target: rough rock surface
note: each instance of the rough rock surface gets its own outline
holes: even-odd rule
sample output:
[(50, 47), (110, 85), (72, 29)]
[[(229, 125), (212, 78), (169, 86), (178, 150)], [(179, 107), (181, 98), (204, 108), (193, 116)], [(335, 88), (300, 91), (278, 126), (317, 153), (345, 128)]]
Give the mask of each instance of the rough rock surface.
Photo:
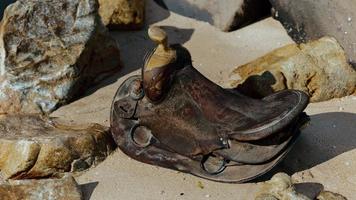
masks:
[(266, 0), (223, 0), (225, 1), (217, 0), (208, 0), (210, 1), (202, 0), (163, 0), (164, 6), (173, 11), (179, 14), (200, 20), (208, 22), (219, 28), (224, 31), (231, 31), (254, 22), (263, 17), (268, 15), (270, 10), (270, 3)]
[(82, 171), (99, 162), (105, 159), (108, 155), (115, 147), (114, 143), (107, 128), (97, 124), (93, 124), (89, 126), (71, 125), (66, 125), (53, 118), (49, 118), (37, 115), (2, 115), (0, 118), (0, 172), (4, 179), (21, 179), (47, 177), (60, 173)]
[(19, 0), (7, 8), (0, 29), (0, 113), (24, 112), (29, 113), (50, 112), (74, 97), (81, 94), (83, 90), (97, 81), (119, 69), (120, 61), (118, 47), (114, 39), (110, 38), (107, 31), (100, 21), (97, 10), (97, 0), (48, 0), (44, 1), (34, 0)]
[(317, 198), (317, 200), (348, 200), (345, 197), (339, 194), (333, 193), (328, 191), (324, 191), (322, 192), (321, 192)]
[(274, 175), (271, 179), (271, 180), (265, 182), (261, 184), (261, 187), (256, 196), (255, 200), (311, 200), (311, 199), (303, 195), (298, 193), (293, 185), (291, 178), (291, 177), (284, 173), (279, 173)]
[(256, 97), (264, 97), (276, 91), (286, 89), (297, 89), (305, 92), (310, 95), (312, 102), (324, 101), (329, 99), (342, 97), (356, 92), (356, 71), (348, 63), (344, 52), (342, 48), (335, 39), (329, 37), (325, 37), (309, 43), (297, 45), (293, 44), (280, 48), (260, 58), (245, 65), (236, 68), (232, 73), (230, 77), (231, 81), (231, 87), (237, 87), (243, 93)]
[(29, 180), (21, 180), (11, 181), (11, 183), (0, 184), (0, 199), (3, 200), (82, 200), (82, 195), (80, 189), (77, 184), (73, 177), (67, 175), (62, 178), (56, 179)]
[[(311, 124), (304, 129), (295, 146), (280, 165), (281, 171), (285, 171), (290, 174), (312, 168), (313, 176), (305, 181), (320, 183), (328, 190), (339, 193), (352, 200), (356, 193), (356, 139), (354, 135), (356, 128), (356, 96), (351, 96), (325, 102), (309, 104), (306, 111), (311, 117)], [(193, 176), (136, 162), (120, 151), (116, 151), (102, 163), (77, 177), (78, 183), (90, 186), (83, 188), (83, 192), (92, 200), (102, 200), (105, 193), (105, 200), (117, 200), (119, 195), (121, 199), (130, 200), (144, 199), (149, 200), (165, 199), (196, 200), (215, 200), (219, 199), (248, 200), (254, 199), (256, 193), (259, 188), (258, 184), (252, 182), (244, 184), (224, 184), (206, 180)], [(206, 23), (182, 16), (171, 11), (167, 16), (167, 11), (158, 6), (155, 1), (147, 1), (147, 19), (149, 24), (163, 26), (179, 26), (178, 30), (174, 29), (169, 32), (170, 38), (170, 43), (184, 43), (191, 53), (194, 61), (194, 66), (205, 76), (223, 87), (227, 81), (228, 74), (234, 67), (242, 65), (260, 57), (277, 48), (293, 42), (279, 22), (270, 18), (230, 33), (225, 33)], [(79, 122), (94, 122), (109, 126), (109, 115), (112, 96), (120, 85), (127, 77), (140, 73), (138, 67), (142, 59), (129, 59), (131, 55), (136, 55), (139, 49), (139, 57), (142, 58), (147, 49), (152, 48), (152, 43), (147, 37), (147, 32), (143, 30), (134, 32), (118, 31), (114, 33), (120, 44), (125, 66), (116, 82), (101, 88), (95, 92), (55, 111), (52, 116), (61, 117)], [(99, 183), (94, 190), (90, 183)]]
[(99, 9), (99, 13), (101, 17), (103, 23), (111, 29), (137, 29), (142, 27), (144, 23), (145, 15), (145, 0), (99, 0), (100, 7)]
[(316, 199), (321, 200), (346, 200), (346, 198), (339, 194), (327, 191), (322, 191), (324, 187), (320, 184), (314, 183), (304, 183), (304, 186), (296, 184), (292, 180), (292, 179), (288, 174), (282, 173), (277, 173), (268, 181), (259, 184), (261, 189), (257, 192), (255, 200), (312, 200)]
[(341, 45), (345, 50), (354, 66), (356, 67), (356, 35), (354, 34), (356, 31), (356, 23), (355, 25), (356, 17), (356, 1), (352, 0), (312, 0), (314, 1), (306, 0), (270, 0), (270, 1), (276, 10), (274, 16), (280, 20), (294, 40), (300, 43), (326, 36), (330, 36), (336, 38)]

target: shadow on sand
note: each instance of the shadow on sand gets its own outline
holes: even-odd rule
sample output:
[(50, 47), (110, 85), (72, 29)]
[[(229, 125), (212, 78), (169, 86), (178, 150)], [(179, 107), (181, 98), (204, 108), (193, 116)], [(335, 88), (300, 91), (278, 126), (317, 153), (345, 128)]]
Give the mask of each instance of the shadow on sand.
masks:
[[(113, 33), (115, 37), (120, 45), (121, 59), (124, 65), (122, 69), (117, 73), (109, 77), (102, 81), (97, 85), (93, 87), (88, 89), (84, 95), (87, 96), (93, 93), (97, 90), (101, 88), (111, 84), (117, 81), (121, 77), (134, 71), (140, 69), (143, 65), (143, 59), (147, 52), (153, 49), (155, 45), (148, 37), (146, 29), (141, 31), (133, 32), (132, 33), (126, 32), (117, 32)], [(159, 26), (166, 31), (169, 36), (169, 44), (183, 44), (188, 41), (191, 37), (195, 29), (184, 29), (171, 26)], [(82, 98), (82, 96), (78, 98)]]
[(257, 180), (252, 182), (264, 181), (270, 179), (276, 172), (285, 172), (291, 175), (297, 172), (302, 171), (323, 163), (343, 153), (347, 152), (356, 148), (356, 114), (343, 112), (333, 112), (329, 113), (326, 113), (311, 115), (311, 120), (308, 126), (302, 130), (302, 134), (292, 149), (278, 166), (268, 173)]
[[(91, 94), (100, 88), (104, 87), (117, 81), (121, 77), (138, 69), (142, 67), (143, 63), (143, 58), (147, 52), (155, 47), (155, 44), (148, 38), (147, 31), (150, 25), (160, 21), (162, 21), (169, 17), (170, 15), (169, 11), (161, 7), (154, 1), (147, 1), (146, 12), (146, 24), (142, 30), (134, 31), (112, 31), (111, 35), (115, 38), (119, 45), (121, 54), (121, 59), (123, 64), (123, 68), (116, 74), (114, 74), (104, 80), (99, 84), (91, 88), (89, 88), (84, 96)], [(189, 29), (179, 28), (172, 26), (159, 26), (166, 31), (169, 38), (169, 43), (172, 44), (178, 43), (183, 44), (190, 40), (191, 37), (194, 32), (194, 29)]]

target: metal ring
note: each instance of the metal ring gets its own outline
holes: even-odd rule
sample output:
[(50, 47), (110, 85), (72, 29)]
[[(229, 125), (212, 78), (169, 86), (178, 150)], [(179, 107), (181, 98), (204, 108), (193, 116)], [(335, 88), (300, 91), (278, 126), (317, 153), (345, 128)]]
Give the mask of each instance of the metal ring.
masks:
[(208, 159), (208, 158), (212, 156), (211, 154), (207, 154), (209, 155), (205, 155), (202, 160), (201, 163), (201, 167), (203, 170), (211, 175), (217, 175), (221, 173), (225, 170), (227, 166), (226, 165), (227, 162), (226, 159), (222, 159), (222, 163), (218, 170), (214, 171), (216, 172), (211, 172), (208, 170), (206, 168), (204, 164)]
[(143, 127), (147, 129), (145, 126), (142, 126), (138, 124), (137, 124), (131, 128), (130, 133), (130, 138), (133, 143), (137, 146), (143, 148), (144, 148), (150, 145), (152, 142), (153, 135), (151, 133), (149, 137), (147, 137), (147, 142), (143, 143), (138, 142), (136, 138), (135, 140), (135, 133), (138, 128)]

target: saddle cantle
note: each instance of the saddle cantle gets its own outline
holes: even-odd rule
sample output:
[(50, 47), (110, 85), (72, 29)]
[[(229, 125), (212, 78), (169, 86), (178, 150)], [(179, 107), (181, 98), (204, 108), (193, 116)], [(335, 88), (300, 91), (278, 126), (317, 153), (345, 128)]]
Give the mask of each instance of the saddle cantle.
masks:
[(261, 99), (253, 99), (242, 95), (236, 91), (221, 88), (206, 78), (193, 68), (189, 52), (180, 45), (174, 45), (168, 46), (166, 33), (157, 27), (149, 28), (149, 37), (159, 45), (146, 56), (141, 76), (133, 76), (127, 79), (119, 88), (114, 98), (111, 111), (111, 130), (114, 138), (120, 149), (129, 156), (139, 161), (185, 172), (208, 179), (223, 182), (241, 182), (250, 180), (266, 172), (278, 163), (289, 150), (299, 134), (299, 128), (309, 119), (303, 111), (307, 105), (309, 98), (305, 93), (295, 90), (287, 90), (279, 92)]

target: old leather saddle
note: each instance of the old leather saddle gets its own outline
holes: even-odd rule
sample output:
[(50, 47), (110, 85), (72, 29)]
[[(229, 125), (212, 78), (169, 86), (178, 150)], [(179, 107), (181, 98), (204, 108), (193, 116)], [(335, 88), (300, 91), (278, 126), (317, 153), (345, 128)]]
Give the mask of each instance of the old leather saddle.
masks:
[(295, 90), (287, 90), (279, 92), (261, 99), (255, 99), (244, 96), (233, 90), (223, 89), (206, 78), (193, 67), (189, 52), (180, 45), (168, 45), (166, 33), (158, 27), (149, 28), (149, 37), (159, 45), (146, 56), (141, 76), (133, 76), (129, 78), (120, 86), (113, 100), (111, 112), (111, 130), (117, 144), (123, 152), (134, 159), (146, 163), (190, 173), (197, 176), (212, 180), (224, 182), (245, 182), (265, 173), (277, 164), (289, 150), (299, 134), (299, 128), (309, 119), (303, 111), (307, 105), (309, 98), (305, 93)]

